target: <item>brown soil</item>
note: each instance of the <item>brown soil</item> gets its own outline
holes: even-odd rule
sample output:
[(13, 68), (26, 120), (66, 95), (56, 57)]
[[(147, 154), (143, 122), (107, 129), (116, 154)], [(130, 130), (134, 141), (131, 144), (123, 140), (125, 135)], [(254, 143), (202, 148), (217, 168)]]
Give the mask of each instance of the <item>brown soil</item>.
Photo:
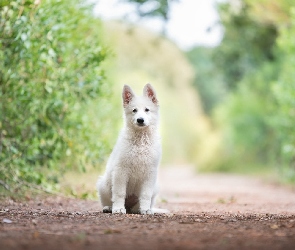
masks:
[(162, 188), (158, 207), (170, 209), (171, 214), (161, 215), (121, 215), (103, 214), (98, 202), (55, 197), (31, 200), (26, 202), (16, 202), (8, 199), (0, 205), (0, 249), (72, 249), (181, 249), (295, 249), (295, 193), (291, 190), (271, 184), (264, 183), (260, 180), (242, 176), (214, 174), (206, 175), (196, 175), (188, 168), (183, 167), (179, 169), (172, 168), (161, 170), (160, 181)]

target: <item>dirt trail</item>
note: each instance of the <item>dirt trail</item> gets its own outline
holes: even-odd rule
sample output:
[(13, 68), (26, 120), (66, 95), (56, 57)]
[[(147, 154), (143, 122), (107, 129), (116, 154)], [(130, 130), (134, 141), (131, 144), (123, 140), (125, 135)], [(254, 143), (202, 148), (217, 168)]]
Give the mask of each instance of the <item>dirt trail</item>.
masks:
[(185, 167), (179, 168), (173, 167), (162, 169), (160, 173), (160, 177), (161, 189), (160, 198), (167, 200), (169, 206), (175, 212), (195, 212), (193, 213), (205, 212), (222, 213), (220, 212), (241, 213), (262, 213), (291, 215), (295, 215), (295, 191), (289, 190), (281, 186), (264, 182), (258, 178), (229, 174), (196, 174), (191, 167)]
[(242, 176), (218, 174), (195, 175), (191, 168), (184, 167), (180, 168), (168, 168), (162, 169), (160, 174), (161, 192), (159, 198), (158, 207), (170, 209), (171, 214), (163, 215), (122, 215), (102, 214), (98, 202), (52, 197), (24, 202), (15, 202), (11, 200), (2, 201), (0, 208), (0, 249), (113, 249), (257, 249), (295, 249), (295, 192), (279, 186), (265, 183), (260, 180)]

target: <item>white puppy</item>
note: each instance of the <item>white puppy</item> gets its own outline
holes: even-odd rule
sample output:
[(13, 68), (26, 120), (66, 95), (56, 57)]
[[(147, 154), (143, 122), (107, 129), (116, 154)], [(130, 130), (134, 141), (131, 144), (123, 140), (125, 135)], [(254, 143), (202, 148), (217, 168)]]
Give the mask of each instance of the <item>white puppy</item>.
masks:
[(157, 191), (157, 172), (159, 163), (161, 156), (161, 150), (160, 137), (158, 133), (159, 111), (159, 104), (154, 90), (150, 84), (144, 85), (143, 96), (136, 96), (128, 85), (124, 85), (122, 94), (124, 111), (125, 125), (121, 133), (107, 163), (105, 174), (98, 179), (97, 188), (103, 208), (103, 212), (122, 213), (129, 213), (152, 214), (155, 212), (167, 212), (166, 210), (156, 209), (152, 209)]

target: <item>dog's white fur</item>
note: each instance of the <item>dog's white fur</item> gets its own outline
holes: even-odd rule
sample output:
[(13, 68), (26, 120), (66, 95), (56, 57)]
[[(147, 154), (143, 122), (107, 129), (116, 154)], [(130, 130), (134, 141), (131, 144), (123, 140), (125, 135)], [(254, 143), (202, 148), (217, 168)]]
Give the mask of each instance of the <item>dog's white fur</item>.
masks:
[(159, 110), (159, 106), (155, 91), (150, 84), (144, 85), (143, 96), (136, 96), (128, 85), (124, 85), (122, 94), (124, 111), (125, 124), (121, 133), (107, 163), (105, 174), (98, 179), (97, 184), (97, 188), (103, 208), (103, 212), (122, 213), (126, 213), (126, 208), (129, 213), (152, 214), (155, 212), (166, 212), (165, 210), (157, 209), (153, 209), (153, 206), (157, 192), (157, 172), (159, 163), (161, 156), (161, 150), (160, 137), (158, 133)]

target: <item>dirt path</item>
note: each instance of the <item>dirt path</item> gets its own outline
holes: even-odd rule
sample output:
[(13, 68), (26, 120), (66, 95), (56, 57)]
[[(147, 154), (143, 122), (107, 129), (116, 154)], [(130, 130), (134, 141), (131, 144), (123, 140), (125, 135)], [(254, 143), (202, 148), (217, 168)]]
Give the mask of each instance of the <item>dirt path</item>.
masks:
[(169, 168), (161, 171), (160, 178), (162, 186), (158, 206), (170, 209), (172, 214), (162, 215), (114, 215), (101, 213), (98, 202), (69, 199), (54, 197), (20, 203), (9, 200), (1, 203), (0, 210), (0, 249), (113, 249), (238, 249), (295, 249), (295, 192), (281, 187), (264, 183), (259, 180), (241, 176), (212, 174), (208, 175), (196, 175), (188, 168), (184, 167), (180, 169)]
[(252, 178), (244, 176), (230, 174), (196, 174), (190, 167), (182, 167), (181, 169), (177, 168), (165, 168), (160, 172), (161, 188), (160, 198), (167, 200), (169, 206), (175, 212), (191, 212), (198, 213), (202, 212), (219, 213), (257, 213), (255, 214), (263, 213), (287, 215), (295, 215), (295, 190), (292, 191), (274, 184), (267, 183), (258, 178)]

